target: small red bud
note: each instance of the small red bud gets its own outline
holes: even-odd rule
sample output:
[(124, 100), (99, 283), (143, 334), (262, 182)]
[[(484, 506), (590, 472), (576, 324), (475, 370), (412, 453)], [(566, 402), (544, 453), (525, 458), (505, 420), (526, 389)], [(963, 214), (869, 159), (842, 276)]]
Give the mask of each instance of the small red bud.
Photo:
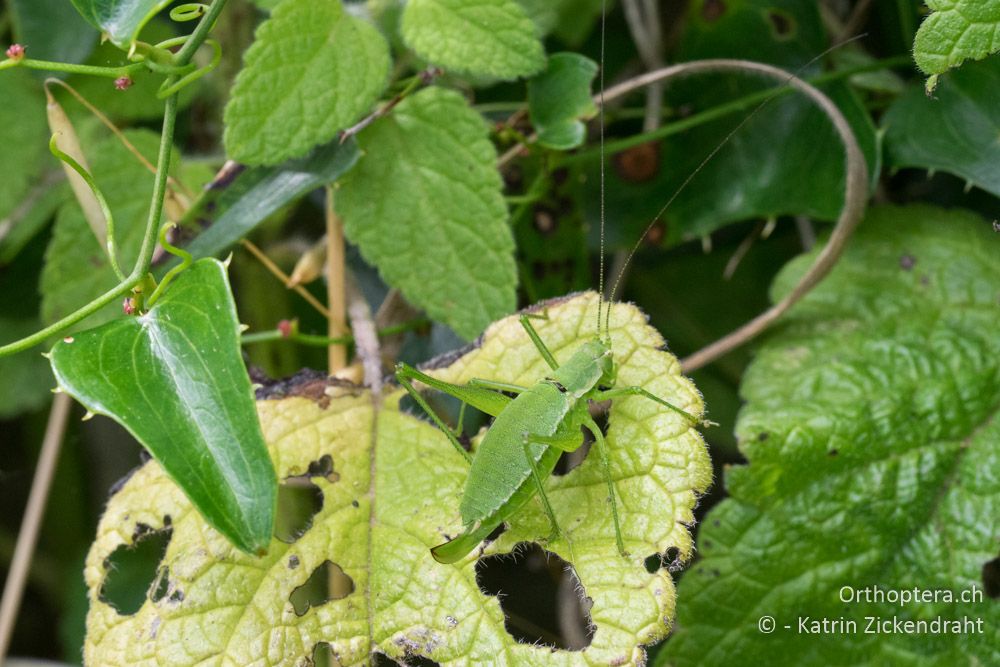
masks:
[(290, 320), (284, 319), (277, 324), (277, 328), (283, 337), (287, 338), (292, 335), (293, 331), (293, 324)]
[(127, 76), (117, 78), (114, 82), (114, 86), (117, 90), (122, 91), (127, 89), (132, 86), (134, 82), (131, 78)]
[(123, 310), (126, 315), (131, 315), (135, 313), (135, 300), (131, 297), (126, 297), (123, 302)]
[(7, 58), (14, 60), (20, 60), (24, 57), (25, 53), (25, 46), (16, 43), (11, 45), (7, 48), (6, 53)]

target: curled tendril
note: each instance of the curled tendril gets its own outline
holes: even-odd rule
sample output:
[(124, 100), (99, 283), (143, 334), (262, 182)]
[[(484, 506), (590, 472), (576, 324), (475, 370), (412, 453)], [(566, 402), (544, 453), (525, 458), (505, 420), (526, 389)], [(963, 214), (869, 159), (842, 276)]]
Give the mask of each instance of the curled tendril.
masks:
[(53, 155), (71, 168), (80, 176), (90, 189), (98, 203), (105, 218), (106, 224), (106, 248), (110, 264), (117, 278), (121, 281), (125, 281), (125, 276), (120, 267), (117, 260), (117, 252), (115, 238), (115, 227), (112, 212), (103, 194), (89, 172), (71, 156), (60, 149), (57, 144), (57, 139), (62, 133), (57, 132), (52, 135), (49, 144), (49, 150)]
[(188, 73), (175, 82), (171, 83), (171, 79), (167, 79), (161, 86), (157, 93), (157, 98), (164, 99), (174, 94), (183, 88), (204, 76), (216, 68), (221, 61), (222, 51), (220, 44), (216, 40), (210, 39), (206, 39), (204, 43), (210, 46), (213, 50), (212, 60), (204, 66)]
[(146, 301), (146, 307), (150, 309), (172, 280), (192, 263), (192, 255), (188, 252), (171, 244), (168, 240), (166, 235), (169, 230), (176, 227), (176, 224), (172, 222), (167, 222), (160, 228), (159, 235), (159, 242), (165, 251), (180, 258), (181, 262), (166, 273), (160, 283)]
[(185, 3), (174, 8), (170, 11), (169, 15), (172, 20), (179, 22), (189, 21), (198, 19), (208, 11), (208, 5), (200, 3)]

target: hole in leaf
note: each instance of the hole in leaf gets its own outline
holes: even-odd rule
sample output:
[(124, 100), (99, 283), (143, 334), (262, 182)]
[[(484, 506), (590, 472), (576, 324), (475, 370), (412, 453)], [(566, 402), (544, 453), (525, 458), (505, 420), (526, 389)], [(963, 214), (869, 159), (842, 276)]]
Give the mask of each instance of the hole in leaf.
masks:
[(1000, 598), (1000, 555), (998, 557), (985, 563), (982, 569), (982, 577), (985, 594), (992, 599)]
[(275, 529), (275, 537), (286, 543), (292, 543), (302, 536), (312, 525), (313, 517), (323, 507), (324, 495), (311, 478), (322, 477), (331, 482), (336, 482), (340, 477), (333, 469), (332, 459), (328, 454), (317, 460), (310, 463), (305, 474), (287, 478), (279, 487)]
[(113, 607), (120, 615), (132, 615), (140, 609), (148, 597), (157, 600), (167, 594), (168, 569), (159, 567), (173, 533), (167, 516), (164, 528), (154, 531), (144, 524), (138, 524), (131, 546), (120, 545), (104, 562), (107, 573), (99, 594), (99, 600)]
[(671, 573), (682, 568), (683, 566), (679, 559), (680, 550), (675, 547), (671, 547), (664, 554), (656, 553), (652, 554), (646, 558), (644, 562), (647, 572), (654, 573), (665, 566)]
[(306, 581), (300, 586), (294, 589), (289, 598), (293, 605), (295, 612), (298, 616), (304, 615), (310, 607), (316, 607), (332, 600), (344, 598), (354, 592), (354, 583), (352, 578), (344, 573), (339, 565), (327, 560), (317, 567)]
[(767, 11), (767, 16), (771, 26), (773, 36), (779, 40), (786, 40), (791, 38), (795, 35), (796, 29), (796, 22), (793, 16), (781, 10), (772, 8)]
[(404, 662), (400, 662), (389, 657), (381, 653), (375, 653), (372, 663), (373, 667), (397, 667), (404, 665), (407, 667), (437, 667), (440, 663), (422, 656), (407, 654)]
[(476, 565), (477, 583), (484, 593), (497, 596), (505, 616), (505, 628), (518, 643), (535, 644), (539, 643), (567, 650), (581, 650), (590, 644), (593, 637), (594, 629), (589, 617), (589, 607), (580, 598), (579, 583), (569, 563), (534, 543), (518, 545), (513, 553), (481, 558)]

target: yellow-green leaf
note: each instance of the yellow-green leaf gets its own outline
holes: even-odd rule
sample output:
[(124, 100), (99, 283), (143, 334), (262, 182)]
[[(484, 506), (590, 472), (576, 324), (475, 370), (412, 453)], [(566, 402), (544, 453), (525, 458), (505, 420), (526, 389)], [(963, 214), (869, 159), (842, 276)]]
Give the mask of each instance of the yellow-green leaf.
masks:
[[(430, 423), (399, 410), (400, 389), (389, 387), (378, 411), (368, 392), (309, 377), (257, 401), (262, 425), (280, 478), (306, 474), (311, 463), (329, 455), (335, 474), (312, 478), (324, 497), (310, 528), (294, 542), (273, 541), (265, 558), (241, 555), (203, 521), (153, 461), (136, 473), (110, 502), (87, 560), (86, 575), (90, 597), (85, 662), (97, 665), (282, 665), (305, 664), (317, 643), (328, 643), (341, 665), (370, 664), (373, 650), (402, 661), (420, 656), (445, 664), (597, 665), (642, 663), (645, 645), (666, 635), (674, 615), (674, 586), (668, 570), (647, 571), (645, 557), (675, 548), (683, 562), (693, 554), (689, 527), (697, 497), (710, 483), (711, 471), (703, 439), (683, 417), (639, 397), (616, 400), (610, 411), (609, 448), (629, 558), (618, 555), (599, 461), (590, 457), (567, 475), (547, 480), (548, 494), (568, 538), (546, 544), (550, 529), (538, 499), (532, 501), (498, 540), (485, 546), (485, 554), (508, 552), (519, 542), (538, 542), (573, 565), (584, 595), (594, 602), (589, 614), (596, 628), (591, 645), (579, 652), (519, 643), (508, 634), (497, 598), (480, 592), (475, 570), (479, 549), (457, 565), (440, 565), (428, 549), (460, 531), (459, 502), (468, 465)], [(621, 384), (637, 384), (698, 415), (703, 410), (700, 397), (638, 308), (620, 305), (612, 312), (611, 331)], [(131, 543), (140, 525), (161, 528), (169, 515), (173, 533), (160, 568), (166, 580), (133, 616), (120, 615), (98, 595), (108, 573), (107, 558), (118, 546)], [(478, 345), (432, 373), (458, 383), (475, 376), (525, 384), (539, 380), (548, 370), (515, 317), (492, 324)], [(596, 316), (596, 294), (548, 303), (549, 320), (538, 322), (539, 333), (561, 361), (591, 336)], [(347, 594), (296, 613), (290, 595), (329, 559), (352, 580)]]

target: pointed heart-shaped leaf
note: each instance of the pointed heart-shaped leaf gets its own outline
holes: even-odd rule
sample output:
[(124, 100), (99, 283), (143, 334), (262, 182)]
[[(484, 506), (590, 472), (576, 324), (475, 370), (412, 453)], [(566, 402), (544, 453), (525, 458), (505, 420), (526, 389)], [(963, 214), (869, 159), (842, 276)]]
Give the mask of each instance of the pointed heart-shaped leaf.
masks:
[(60, 341), (52, 350), (51, 363), (60, 386), (94, 413), (106, 415), (118, 421), (140, 441), (180, 487), (209, 524), (245, 552), (262, 552), (270, 542), (278, 486), (256, 414), (250, 383), (239, 352), (239, 325), (224, 265), (215, 259), (202, 259), (183, 272), (150, 311), (142, 316), (119, 319)]

